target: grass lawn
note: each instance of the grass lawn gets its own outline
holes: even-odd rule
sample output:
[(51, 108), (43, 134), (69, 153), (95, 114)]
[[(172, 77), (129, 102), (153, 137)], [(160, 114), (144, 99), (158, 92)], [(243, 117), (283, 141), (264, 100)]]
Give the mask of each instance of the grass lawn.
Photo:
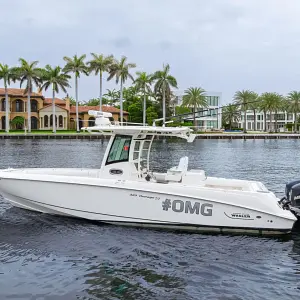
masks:
[[(21, 135), (25, 134), (25, 130), (9, 130), (11, 131), (7, 134), (5, 131), (1, 130), (0, 131), (0, 135)], [(35, 135), (44, 134), (48, 135), (52, 135), (53, 134), (51, 130), (32, 130), (31, 133), (29, 133), (27, 132), (26, 134)], [(89, 134), (89, 133), (81, 131), (82, 132), (78, 133), (74, 130), (58, 130), (57, 129), (56, 134)]]

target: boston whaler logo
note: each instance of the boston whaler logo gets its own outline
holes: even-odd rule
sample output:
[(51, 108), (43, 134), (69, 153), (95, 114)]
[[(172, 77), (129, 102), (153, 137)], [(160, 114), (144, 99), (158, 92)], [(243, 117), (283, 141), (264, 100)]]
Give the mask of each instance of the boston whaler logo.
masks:
[(212, 216), (212, 211), (213, 205), (211, 204), (205, 203), (201, 204), (200, 202), (196, 202), (192, 203), (191, 201), (187, 201), (177, 200), (165, 199), (167, 200), (162, 201), (162, 209), (165, 211), (169, 211), (167, 210), (171, 209), (175, 212), (180, 213), (184, 212), (185, 213), (194, 214), (194, 213), (199, 215), (200, 214), (204, 216)]
[(246, 213), (233, 213), (229, 214), (229, 215), (224, 212), (224, 213), (228, 218), (235, 219), (251, 220), (253, 220), (253, 218), (251, 218), (250, 214)]

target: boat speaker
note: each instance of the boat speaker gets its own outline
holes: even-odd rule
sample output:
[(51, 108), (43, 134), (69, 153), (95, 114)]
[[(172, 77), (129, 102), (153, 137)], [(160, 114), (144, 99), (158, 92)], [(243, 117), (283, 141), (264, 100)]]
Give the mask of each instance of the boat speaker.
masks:
[(291, 206), (298, 208), (300, 208), (300, 183), (293, 185), (291, 188), (290, 196)]

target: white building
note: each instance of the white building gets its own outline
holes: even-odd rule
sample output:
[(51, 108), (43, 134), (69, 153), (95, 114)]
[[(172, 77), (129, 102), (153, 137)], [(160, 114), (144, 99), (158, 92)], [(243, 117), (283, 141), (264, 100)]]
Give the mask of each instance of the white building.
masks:
[[(265, 130), (264, 125), (265, 124), (264, 117), (264, 113), (262, 112), (256, 112), (256, 121), (254, 125), (254, 112), (250, 110), (246, 112), (246, 130), (250, 131), (253, 130), (259, 131), (263, 131)], [(294, 114), (285, 112), (278, 112), (277, 115), (277, 131), (285, 131), (286, 129), (285, 125), (289, 123), (293, 123), (295, 122), (294, 118)], [(272, 114), (272, 122), (270, 119), (270, 115), (269, 111), (266, 115), (266, 131), (275, 131), (275, 117), (273, 112)], [(241, 112), (241, 118), (238, 124), (240, 128), (244, 128), (244, 112)]]
[[(206, 95), (208, 104), (208, 108), (197, 108), (198, 113), (196, 113), (197, 126), (198, 126), (200, 130), (213, 129), (221, 129), (222, 125), (222, 114), (221, 101), (222, 93), (218, 92), (206, 92)], [(182, 92), (176, 92), (176, 98), (175, 105), (180, 106), (182, 103), (182, 98), (184, 93)], [(193, 121), (194, 118), (193, 114), (184, 116), (184, 120), (189, 121)]]

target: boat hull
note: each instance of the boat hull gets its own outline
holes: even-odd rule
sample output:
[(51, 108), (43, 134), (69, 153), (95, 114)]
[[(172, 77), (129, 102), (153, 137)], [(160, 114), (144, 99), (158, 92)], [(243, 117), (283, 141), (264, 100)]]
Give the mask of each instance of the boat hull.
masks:
[(274, 235), (290, 233), (296, 220), (291, 212), (281, 209), (271, 194), (261, 193), (259, 197), (270, 197), (260, 201), (270, 206), (270, 210), (266, 207), (251, 207), (249, 203), (255, 203), (257, 195), (251, 194), (252, 199), (245, 199), (245, 203), (238, 203), (238, 199), (246, 195), (241, 195), (236, 191), (217, 191), (173, 184), (165, 184), (142, 182), (137, 183), (131, 181), (94, 178), (84, 178), (64, 176), (47, 176), (32, 174), (18, 174), (0, 172), (0, 192), (6, 200), (10, 201), (14, 206), (38, 212), (56, 215), (80, 218), (112, 224), (127, 226), (207, 232), (227, 232)]

